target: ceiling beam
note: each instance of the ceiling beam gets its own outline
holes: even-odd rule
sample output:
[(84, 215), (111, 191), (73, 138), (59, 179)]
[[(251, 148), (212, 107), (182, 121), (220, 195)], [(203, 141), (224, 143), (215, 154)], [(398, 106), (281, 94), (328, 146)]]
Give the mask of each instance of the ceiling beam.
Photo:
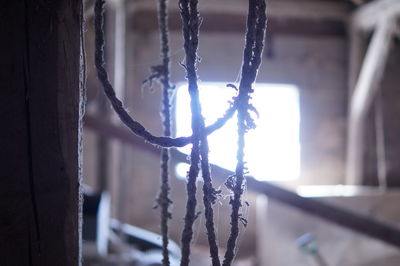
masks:
[[(329, 1), (295, 0), (289, 0), (285, 1), (270, 1), (267, 6), (268, 26), (269, 33), (274, 34), (326, 36), (346, 36), (346, 25), (350, 17), (352, 9), (352, 5), (345, 2)], [(245, 31), (246, 15), (248, 7), (246, 1), (242, 1), (220, 0), (221, 1), (204, 1), (200, 7), (200, 11), (201, 15), (204, 19), (201, 28), (201, 32), (230, 33), (242, 33)], [(131, 1), (128, 10), (130, 17), (128, 24), (134, 30), (142, 32), (155, 32), (158, 30), (156, 9), (154, 3), (150, 1)], [(169, 13), (169, 25), (171, 31), (181, 31), (181, 23), (180, 12), (177, 5), (171, 5)]]
[[(336, 1), (297, 0), (270, 0), (267, 4), (267, 14), (269, 19), (273, 18), (288, 19), (296, 19), (323, 20), (325, 19), (337, 21), (347, 21), (353, 9), (353, 5), (344, 1)], [(223, 16), (227, 14), (233, 14), (246, 16), (248, 8), (248, 1), (222, 0), (216, 1), (203, 1), (199, 7), (201, 15), (208, 13), (214, 13)], [(139, 12), (145, 11), (156, 10), (156, 6), (155, 2), (144, 0), (139, 0), (135, 1), (130, 1), (130, 5), (128, 7), (128, 13), (134, 15)], [(178, 4), (172, 4), (170, 7), (170, 12), (179, 12)]]
[[(318, 20), (318, 21), (302, 18), (297, 18), (293, 17), (287, 18), (279, 18), (270, 16), (267, 25), (269, 34), (276, 35), (317, 36), (346, 36), (346, 25), (343, 21), (330, 19)], [(214, 33), (234, 33), (242, 34), (245, 32), (246, 24), (246, 19), (244, 15), (231, 13), (227, 13), (222, 15), (211, 11), (201, 14), (204, 19), (201, 28), (201, 32)], [(135, 31), (149, 33), (158, 31), (158, 27), (156, 19), (157, 15), (155, 10), (143, 10), (135, 13), (132, 17), (129, 23), (131, 28)], [(169, 26), (170, 31), (175, 32), (181, 31), (182, 26), (179, 11), (173, 11), (170, 13)]]
[(355, 27), (362, 31), (370, 31), (374, 29), (382, 20), (390, 19), (394, 19), (400, 15), (400, 0), (377, 0), (372, 2), (371, 2), (362, 6), (354, 12), (353, 17), (352, 15), (351, 23), (355, 25)]

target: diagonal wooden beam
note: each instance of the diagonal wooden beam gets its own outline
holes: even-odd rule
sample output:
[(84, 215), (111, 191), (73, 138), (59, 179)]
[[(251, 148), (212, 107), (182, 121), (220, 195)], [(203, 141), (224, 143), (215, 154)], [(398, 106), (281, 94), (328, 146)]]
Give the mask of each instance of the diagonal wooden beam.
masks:
[[(247, 186), (249, 191), (260, 193), (280, 202), (314, 215), (327, 221), (382, 241), (395, 246), (400, 247), (400, 230), (397, 226), (381, 221), (369, 217), (331, 204), (314, 199), (302, 197), (296, 193), (272, 184), (268, 182), (261, 182), (251, 178), (247, 178)], [(86, 115), (85, 120), (85, 125), (87, 129), (96, 131), (96, 133), (106, 137), (117, 139), (131, 146), (136, 149), (140, 149), (159, 156), (161, 150), (155, 146), (146, 143), (142, 140), (135, 136), (127, 129), (95, 117)], [(224, 181), (227, 177), (234, 173), (215, 165), (210, 165), (215, 178)], [(187, 155), (172, 148), (171, 153), (173, 162), (177, 163), (182, 162), (187, 163)]]
[(360, 73), (350, 100), (349, 113), (348, 136), (347, 163), (347, 168), (346, 179), (348, 184), (361, 184), (362, 179), (363, 161), (362, 163), (363, 150), (362, 146), (364, 137), (363, 134), (366, 114), (370, 108), (383, 75), (393, 36), (396, 24), (394, 19), (387, 19), (380, 22), (376, 30), (373, 35), (372, 39), (367, 51)]
[(393, 19), (400, 16), (400, 0), (376, 0), (361, 7), (356, 11), (354, 13), (352, 17), (352, 22), (359, 30), (364, 31), (370, 31), (374, 29), (381, 21), (389, 19)]

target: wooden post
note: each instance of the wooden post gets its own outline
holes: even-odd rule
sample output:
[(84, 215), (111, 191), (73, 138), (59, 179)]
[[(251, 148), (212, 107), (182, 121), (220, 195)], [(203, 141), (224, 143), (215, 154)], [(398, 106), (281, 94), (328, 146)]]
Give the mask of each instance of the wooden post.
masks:
[(33, 0), (16, 0), (3, 2), (0, 11), (0, 59), (0, 86), (1, 90), (0, 105), (0, 160), (1, 164), (0, 185), (0, 265), (47, 265), (51, 266), (80, 265), (80, 187), (81, 117), (83, 113), (83, 83), (84, 77), (82, 69), (82, 0), (37, 1)]

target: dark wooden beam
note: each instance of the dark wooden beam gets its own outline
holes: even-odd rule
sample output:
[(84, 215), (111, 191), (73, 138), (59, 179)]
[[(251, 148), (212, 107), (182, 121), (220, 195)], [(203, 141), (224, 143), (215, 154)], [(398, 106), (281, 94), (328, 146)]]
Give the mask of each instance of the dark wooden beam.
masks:
[[(337, 206), (311, 198), (304, 198), (293, 192), (267, 182), (261, 182), (249, 177), (247, 180), (247, 187), (249, 191), (261, 193), (273, 199), (316, 216), (330, 222), (362, 234), (382, 241), (395, 246), (400, 247), (400, 228), (390, 224)], [(111, 138), (117, 139), (130, 145), (136, 149), (141, 149), (145, 151), (159, 156), (160, 149), (152, 145), (147, 144), (124, 127), (112, 124), (94, 117), (85, 116), (85, 124), (88, 129), (93, 130), (98, 134)], [(233, 173), (212, 164), (212, 171), (215, 178), (224, 181), (224, 179)], [(173, 149), (171, 151), (173, 161), (177, 163), (180, 162), (187, 162), (187, 155)]]
[(155, 155), (160, 155), (160, 149), (153, 145), (149, 144), (129, 131), (129, 129), (123, 126), (120, 126), (114, 123), (107, 120), (101, 119), (95, 116), (86, 114), (84, 118), (84, 128), (94, 131), (97, 135), (111, 139), (116, 139), (124, 143), (151, 153)]
[[(274, 35), (286, 35), (309, 36), (337, 36), (344, 37), (346, 34), (346, 25), (344, 21), (332, 19), (314, 19), (298, 17), (280, 18), (272, 16), (268, 20), (268, 33)], [(246, 19), (244, 15), (229, 13), (222, 14), (209, 11), (201, 13), (204, 19), (201, 28), (201, 32), (214, 33), (237, 33), (244, 34)], [(156, 21), (157, 16), (156, 11), (150, 10), (140, 10), (131, 15), (130, 25), (133, 30), (146, 33), (158, 31), (157, 20)], [(181, 31), (181, 21), (179, 11), (171, 11), (169, 25), (171, 31)]]
[(82, 8), (80, 0), (41, 1), (3, 1), (0, 11), (0, 58), (0, 86), (2, 95), (0, 99), (0, 160), (1, 164), (0, 187), (0, 266), (19, 265), (63, 266), (80, 265), (79, 206), (79, 147), (80, 103), (82, 87), (81, 56), (81, 18)]
[(390, 223), (380, 220), (331, 204), (315, 199), (302, 197), (296, 193), (267, 182), (261, 182), (248, 177), (247, 182), (248, 190), (264, 194), (270, 198), (318, 217), (324, 220), (378, 240), (382, 241), (393, 246), (400, 247), (400, 227)]

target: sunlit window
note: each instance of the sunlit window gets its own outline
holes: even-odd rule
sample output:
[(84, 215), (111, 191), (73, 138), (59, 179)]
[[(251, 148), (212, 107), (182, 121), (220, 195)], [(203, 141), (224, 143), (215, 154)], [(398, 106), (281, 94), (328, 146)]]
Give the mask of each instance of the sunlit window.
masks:
[[(300, 124), (298, 88), (292, 85), (282, 84), (257, 84), (254, 88), (252, 103), (258, 110), (260, 117), (256, 119), (257, 129), (249, 131), (246, 137), (245, 159), (251, 176), (259, 180), (280, 181), (292, 180), (299, 177), (300, 163), (299, 122)], [(234, 170), (236, 163), (237, 137), (236, 116), (221, 129), (209, 136), (210, 154), (210, 162), (226, 169)], [(236, 93), (234, 89), (226, 87), (226, 83), (201, 82), (199, 86), (203, 114), (206, 120), (206, 125), (213, 123), (217, 118), (221, 117), (229, 105), (228, 103)], [(176, 101), (176, 135), (182, 136), (191, 135), (191, 123), (190, 100), (187, 90), (187, 85), (178, 86)], [(185, 165), (179, 165), (177, 170), (178, 175), (186, 175)], [(179, 150), (189, 155), (191, 145)]]

